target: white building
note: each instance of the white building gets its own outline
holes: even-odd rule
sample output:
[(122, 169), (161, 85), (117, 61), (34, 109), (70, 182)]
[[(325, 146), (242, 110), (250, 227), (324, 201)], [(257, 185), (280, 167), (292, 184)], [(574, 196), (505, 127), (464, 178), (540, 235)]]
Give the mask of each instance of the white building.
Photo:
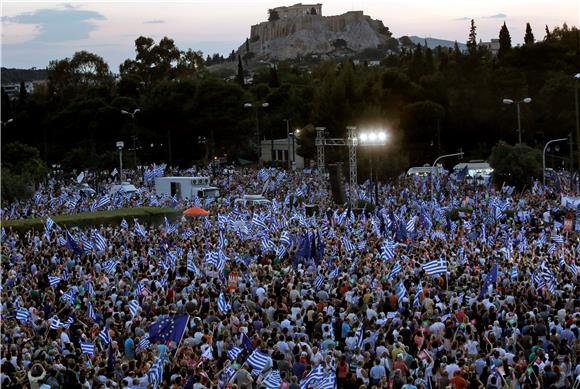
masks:
[(261, 141), (261, 162), (269, 162), (273, 161), (282, 165), (287, 166), (289, 157), (291, 162), (295, 162), (295, 167), (299, 169), (304, 168), (304, 159), (300, 155), (296, 154), (296, 150), (297, 146), (295, 140), (290, 136), (289, 140), (285, 138), (271, 140), (265, 139)]

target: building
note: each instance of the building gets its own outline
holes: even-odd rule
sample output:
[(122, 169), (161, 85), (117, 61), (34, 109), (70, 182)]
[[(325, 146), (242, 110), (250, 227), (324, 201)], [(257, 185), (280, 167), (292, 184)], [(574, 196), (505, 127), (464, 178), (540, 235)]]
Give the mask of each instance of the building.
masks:
[(300, 169), (304, 168), (304, 158), (297, 154), (296, 153), (297, 144), (292, 136), (288, 139), (284, 138), (271, 140), (265, 139), (261, 141), (261, 162), (269, 162), (273, 161), (278, 164), (287, 166), (289, 156), (291, 162), (294, 161), (296, 168)]
[(307, 15), (315, 15), (322, 16), (321, 10), (322, 4), (303, 4), (299, 3), (294, 5), (277, 7), (271, 10), (277, 12), (280, 19), (284, 19)]
[[(21, 83), (8, 83), (0, 85), (11, 100), (17, 99), (20, 93)], [(27, 94), (32, 94), (37, 87), (46, 83), (45, 81), (26, 81), (24, 83)]]
[(491, 39), (491, 41), (489, 42), (480, 42), (479, 45), (488, 49), (492, 55), (493, 56), (497, 56), (500, 46), (499, 39)]

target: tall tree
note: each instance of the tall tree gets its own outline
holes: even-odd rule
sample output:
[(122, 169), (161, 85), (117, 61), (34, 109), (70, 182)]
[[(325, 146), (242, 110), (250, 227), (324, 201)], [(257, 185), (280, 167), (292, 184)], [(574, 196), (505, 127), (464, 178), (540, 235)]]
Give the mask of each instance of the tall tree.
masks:
[(477, 43), (476, 28), (474, 20), (472, 19), (470, 24), (470, 28), (469, 37), (467, 43), (467, 45), (468, 51), (471, 56), (475, 56), (477, 53)]
[(236, 78), (236, 82), (240, 85), (243, 86), (244, 84), (244, 71), (241, 58), (238, 54), (238, 66)]
[(547, 24), (545, 27), (545, 32), (546, 34), (544, 38), (544, 41), (551, 41), (552, 37), (551, 33)]
[(28, 93), (27, 93), (25, 81), (21, 81), (20, 84), (19, 95), (19, 99), (20, 101), (24, 101), (27, 97)]
[(524, 42), (526, 45), (530, 45), (534, 44), (535, 40), (530, 23), (528, 22), (526, 25), (526, 30), (524, 38)]
[(505, 22), (504, 23), (501, 28), (499, 34), (499, 44), (498, 57), (501, 58), (511, 49), (511, 37), (508, 29)]

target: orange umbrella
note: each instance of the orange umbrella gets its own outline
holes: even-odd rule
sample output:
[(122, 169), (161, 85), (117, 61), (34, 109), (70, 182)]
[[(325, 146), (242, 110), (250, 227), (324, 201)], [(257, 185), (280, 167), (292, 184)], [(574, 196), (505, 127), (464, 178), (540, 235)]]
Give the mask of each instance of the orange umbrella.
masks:
[(209, 215), (209, 213), (208, 211), (198, 207), (192, 207), (194, 208), (189, 208), (184, 211), (182, 215), (194, 217), (200, 216), (204, 216), (204, 217)]

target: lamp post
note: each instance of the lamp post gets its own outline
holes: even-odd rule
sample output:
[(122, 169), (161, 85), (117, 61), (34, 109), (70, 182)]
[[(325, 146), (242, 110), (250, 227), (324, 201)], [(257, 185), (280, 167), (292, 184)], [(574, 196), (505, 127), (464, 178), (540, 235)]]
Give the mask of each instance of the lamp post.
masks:
[(122, 157), (122, 151), (124, 146), (124, 142), (122, 141), (117, 141), (116, 144), (116, 146), (119, 151), (119, 175), (121, 184), (123, 182), (123, 178)]
[[(258, 164), (260, 167), (262, 162), (261, 147), (260, 133), (259, 120), (259, 107), (266, 108), (270, 105), (266, 102), (263, 103), (254, 103), (256, 104), (250, 103), (246, 103), (244, 104), (244, 108), (254, 108), (255, 110), (256, 130), (257, 136), (258, 158)], [(272, 141), (272, 150), (273, 148), (273, 139)]]
[(137, 136), (137, 129), (134, 123), (135, 115), (141, 111), (139, 108), (138, 108), (131, 112), (125, 110), (121, 110), (121, 114), (131, 116), (134, 128), (134, 134), (132, 137), (133, 143), (134, 163), (136, 169), (137, 167), (137, 154), (136, 156), (137, 150), (136, 146)]
[(463, 158), (464, 153), (463, 153), (462, 149), (458, 149), (461, 150), (457, 153), (448, 154), (439, 156), (434, 162), (431, 168), (430, 175), (431, 173), (431, 195), (433, 195), (434, 187), (433, 172), (434, 172), (438, 162), (442, 159), (450, 157), (457, 156), (461, 158)]
[(529, 104), (533, 100), (529, 97), (527, 97), (523, 99), (518, 101), (515, 101), (511, 99), (503, 99), (503, 103), (508, 105), (512, 104), (516, 104), (517, 112), (518, 136), (519, 142), (517, 143), (521, 144), (522, 142), (522, 136), (521, 121), (520, 104), (523, 103)]
[[(361, 146), (382, 146), (386, 144), (387, 140), (387, 136), (386, 132), (382, 130), (376, 131), (363, 131), (358, 134), (358, 138)], [(373, 173), (373, 162), (372, 153), (370, 149), (369, 152), (370, 177), (369, 184), (369, 191), (371, 202), (371, 204), (376, 204), (378, 201), (378, 187), (374, 186), (372, 177)], [(376, 188), (376, 192), (373, 196), (373, 188)]]
[(548, 141), (545, 145), (543, 149), (543, 168), (542, 172), (543, 178), (543, 184), (545, 187), (546, 183), (546, 178), (545, 174), (546, 168), (546, 162), (545, 158), (546, 154), (546, 151), (548, 147), (551, 143), (560, 142), (568, 140), (568, 138), (558, 138), (560, 139), (556, 139)]
[(289, 121), (288, 119), (284, 119), (285, 123), (286, 121), (287, 142), (287, 169), (289, 170), (291, 169), (290, 150), (290, 136), (289, 125)]

